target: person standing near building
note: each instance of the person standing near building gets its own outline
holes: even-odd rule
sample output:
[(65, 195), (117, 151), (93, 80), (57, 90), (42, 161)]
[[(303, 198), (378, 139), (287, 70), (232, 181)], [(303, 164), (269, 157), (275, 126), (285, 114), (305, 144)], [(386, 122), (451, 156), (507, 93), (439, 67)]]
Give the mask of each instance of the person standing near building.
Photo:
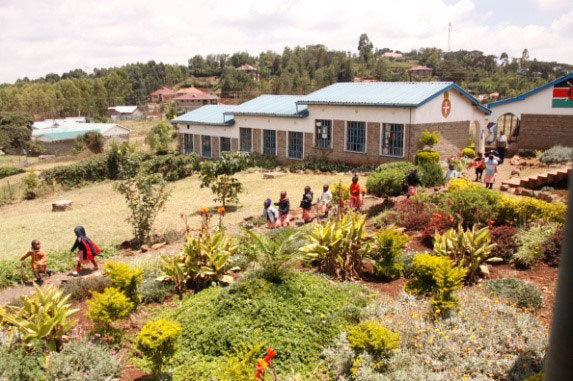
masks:
[(283, 227), (290, 226), (290, 219), (289, 215), (290, 209), (290, 202), (287, 196), (287, 192), (284, 191), (280, 193), (280, 201), (274, 204), (278, 206), (279, 218), (279, 224)]
[(272, 206), (272, 202), (270, 198), (268, 198), (264, 203), (264, 208), (262, 214), (266, 219), (267, 221), (267, 228), (272, 229), (276, 228), (278, 225), (279, 218), (279, 214), (277, 210)]
[(490, 153), (487, 160), (485, 162), (484, 181), (487, 189), (492, 189), (493, 185), (495, 181), (495, 173), (497, 173), (497, 169), (498, 161), (494, 158), (493, 154)]
[(323, 185), (323, 191), (319, 199), (319, 203), (321, 212), (324, 217), (328, 216), (329, 211), (331, 207), (333, 197), (328, 184)]
[(300, 206), (302, 209), (302, 216), (304, 223), (308, 223), (308, 222), (312, 221), (311, 211), (312, 207), (313, 198), (314, 196), (312, 191), (311, 190), (310, 186), (306, 186), (304, 190), (304, 193), (301, 201)]
[(505, 156), (505, 152), (507, 147), (507, 138), (503, 130), (501, 130), (500, 135), (497, 141), (497, 152), (498, 150), (500, 161), (499, 159), (499, 164), (502, 164), (504, 160)]
[(360, 209), (362, 205), (361, 188), (360, 184), (358, 183), (359, 179), (357, 175), (355, 174), (352, 179), (352, 181), (350, 187), (350, 205), (351, 209), (355, 210), (359, 210)]

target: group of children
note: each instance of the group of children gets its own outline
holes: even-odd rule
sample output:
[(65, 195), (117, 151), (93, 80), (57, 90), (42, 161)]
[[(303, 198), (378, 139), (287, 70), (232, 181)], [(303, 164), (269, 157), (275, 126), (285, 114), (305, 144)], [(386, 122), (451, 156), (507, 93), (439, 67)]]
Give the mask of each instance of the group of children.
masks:
[[(93, 264), (95, 270), (98, 270), (98, 264), (95, 259), (96, 256), (101, 253), (100, 249), (92, 240), (87, 237), (85, 230), (82, 226), (77, 226), (74, 230), (76, 237), (74, 244), (72, 247), (71, 252), (77, 251), (76, 255), (77, 255), (76, 267), (74, 275), (78, 275), (82, 268), (82, 264), (90, 262)], [(31, 243), (31, 250), (29, 251), (20, 258), (22, 262), (28, 258), (31, 258), (31, 266), (36, 283), (41, 285), (45, 276), (50, 276), (54, 273), (47, 268), (47, 257), (41, 248), (41, 244), (39, 240), (33, 240)]]
[(498, 157), (494, 151), (490, 151), (486, 154), (487, 160), (482, 153), (478, 153), (478, 157), (473, 160), (471, 166), (475, 167), (476, 182), (481, 182), (483, 177), (486, 188), (491, 189), (493, 188), (493, 184), (495, 181), (495, 175), (498, 171), (497, 168), (500, 163), (501, 165), (501, 158)]
[[(328, 184), (323, 186), (323, 190), (316, 204), (313, 204), (314, 198), (314, 194), (310, 186), (305, 186), (303, 195), (299, 205), (302, 210), (302, 219), (304, 223), (309, 223), (315, 218), (312, 214), (312, 209), (313, 205), (317, 205), (317, 213), (319, 217), (326, 217), (332, 207), (333, 196)], [(262, 215), (267, 220), (267, 227), (271, 229), (281, 227), (290, 226), (290, 202), (287, 196), (287, 192), (281, 192), (279, 201), (273, 204), (278, 208), (274, 207), (271, 199), (267, 198), (264, 203), (264, 207)], [(360, 209), (363, 201), (362, 190), (358, 182), (358, 176), (354, 174), (350, 188), (350, 207), (354, 210)]]

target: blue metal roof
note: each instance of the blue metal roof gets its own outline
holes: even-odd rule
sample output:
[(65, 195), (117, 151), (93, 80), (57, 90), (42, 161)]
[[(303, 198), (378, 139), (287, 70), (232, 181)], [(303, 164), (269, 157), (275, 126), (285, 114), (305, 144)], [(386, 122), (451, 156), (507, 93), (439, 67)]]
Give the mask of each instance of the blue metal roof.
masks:
[(238, 107), (235, 105), (206, 105), (186, 113), (170, 121), (177, 124), (177, 123), (184, 124), (188, 123), (197, 124), (210, 125), (229, 126), (235, 123), (232, 115), (225, 115), (225, 113), (233, 110)]
[(562, 81), (570, 79), (573, 79), (573, 72), (539, 87), (522, 94), (515, 97), (493, 102), (486, 104), (486, 107), (490, 108), (498, 106), (505, 104), (523, 100), (532, 95), (533, 95)]
[(476, 99), (453, 82), (350, 82), (348, 83), (337, 83), (324, 88), (302, 97), (297, 103), (301, 105), (305, 104), (326, 105), (367, 106), (394, 107), (419, 107), (447, 90), (455, 89), (483, 112), (488, 114), (492, 112), (484, 107)]
[(97, 132), (101, 132), (97, 130), (79, 130), (77, 131), (73, 131), (55, 132), (45, 133), (38, 136), (37, 135), (37, 139), (41, 141), (60, 141), (76, 139), (78, 136), (82, 136), (87, 133), (92, 131)]
[(308, 114), (307, 105), (297, 105), (297, 102), (304, 96), (294, 95), (262, 95), (239, 105), (233, 110), (227, 112), (224, 114), (260, 116), (289, 117), (303, 118), (309, 115)]

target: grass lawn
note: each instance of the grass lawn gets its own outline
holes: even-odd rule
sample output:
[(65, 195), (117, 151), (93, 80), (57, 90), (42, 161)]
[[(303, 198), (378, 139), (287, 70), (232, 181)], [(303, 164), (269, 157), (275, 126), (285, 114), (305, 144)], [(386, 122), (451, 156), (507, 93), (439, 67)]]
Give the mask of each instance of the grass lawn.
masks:
[(19, 167), (23, 167), (27, 165), (33, 164), (38, 162), (38, 159), (34, 157), (29, 157), (21, 155), (7, 155), (0, 152), (0, 167), (8, 166)]
[[(125, 221), (128, 211), (123, 197), (113, 190), (113, 182), (105, 182), (57, 194), (36, 200), (26, 201), (0, 207), (0, 259), (12, 258), (27, 251), (32, 239), (41, 239), (45, 252), (71, 247), (74, 239), (73, 228), (77, 225), (82, 225), (87, 229), (88, 235), (100, 245), (117, 244), (132, 237), (130, 225)], [(263, 202), (268, 197), (272, 198), (273, 202), (277, 201), (280, 191), (286, 190), (290, 196), (292, 209), (298, 208), (305, 184), (311, 186), (317, 199), (324, 183), (350, 182), (350, 176), (288, 174), (276, 179), (263, 179), (261, 173), (242, 173), (237, 176), (245, 187), (246, 192), (240, 195), (240, 204), (236, 211), (229, 212), (225, 219), (225, 224), (235, 224), (243, 220), (246, 216), (258, 214), (262, 211)], [(196, 213), (200, 207), (216, 207), (211, 191), (206, 188), (201, 189), (199, 177), (195, 176), (170, 184), (173, 191), (164, 211), (157, 217), (154, 231), (163, 232), (173, 229), (182, 230), (184, 226), (180, 216), (181, 212), (191, 216), (189, 221), (193, 228), (199, 227), (200, 216)], [(73, 201), (73, 210), (57, 213), (51, 212), (51, 202), (60, 199), (69, 199)], [(366, 182), (364, 177), (360, 183)]]

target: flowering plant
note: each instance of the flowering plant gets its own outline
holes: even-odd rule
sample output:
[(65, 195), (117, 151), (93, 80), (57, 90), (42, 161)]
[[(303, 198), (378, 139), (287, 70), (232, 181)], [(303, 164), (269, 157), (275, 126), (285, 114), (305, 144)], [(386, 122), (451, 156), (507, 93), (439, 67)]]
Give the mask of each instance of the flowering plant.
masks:
[(278, 381), (278, 377), (274, 366), (272, 363), (272, 359), (277, 356), (275, 350), (268, 348), (267, 351), (267, 355), (262, 359), (258, 360), (256, 367), (255, 380), (265, 380), (265, 374), (268, 367), (272, 370), (272, 381)]

